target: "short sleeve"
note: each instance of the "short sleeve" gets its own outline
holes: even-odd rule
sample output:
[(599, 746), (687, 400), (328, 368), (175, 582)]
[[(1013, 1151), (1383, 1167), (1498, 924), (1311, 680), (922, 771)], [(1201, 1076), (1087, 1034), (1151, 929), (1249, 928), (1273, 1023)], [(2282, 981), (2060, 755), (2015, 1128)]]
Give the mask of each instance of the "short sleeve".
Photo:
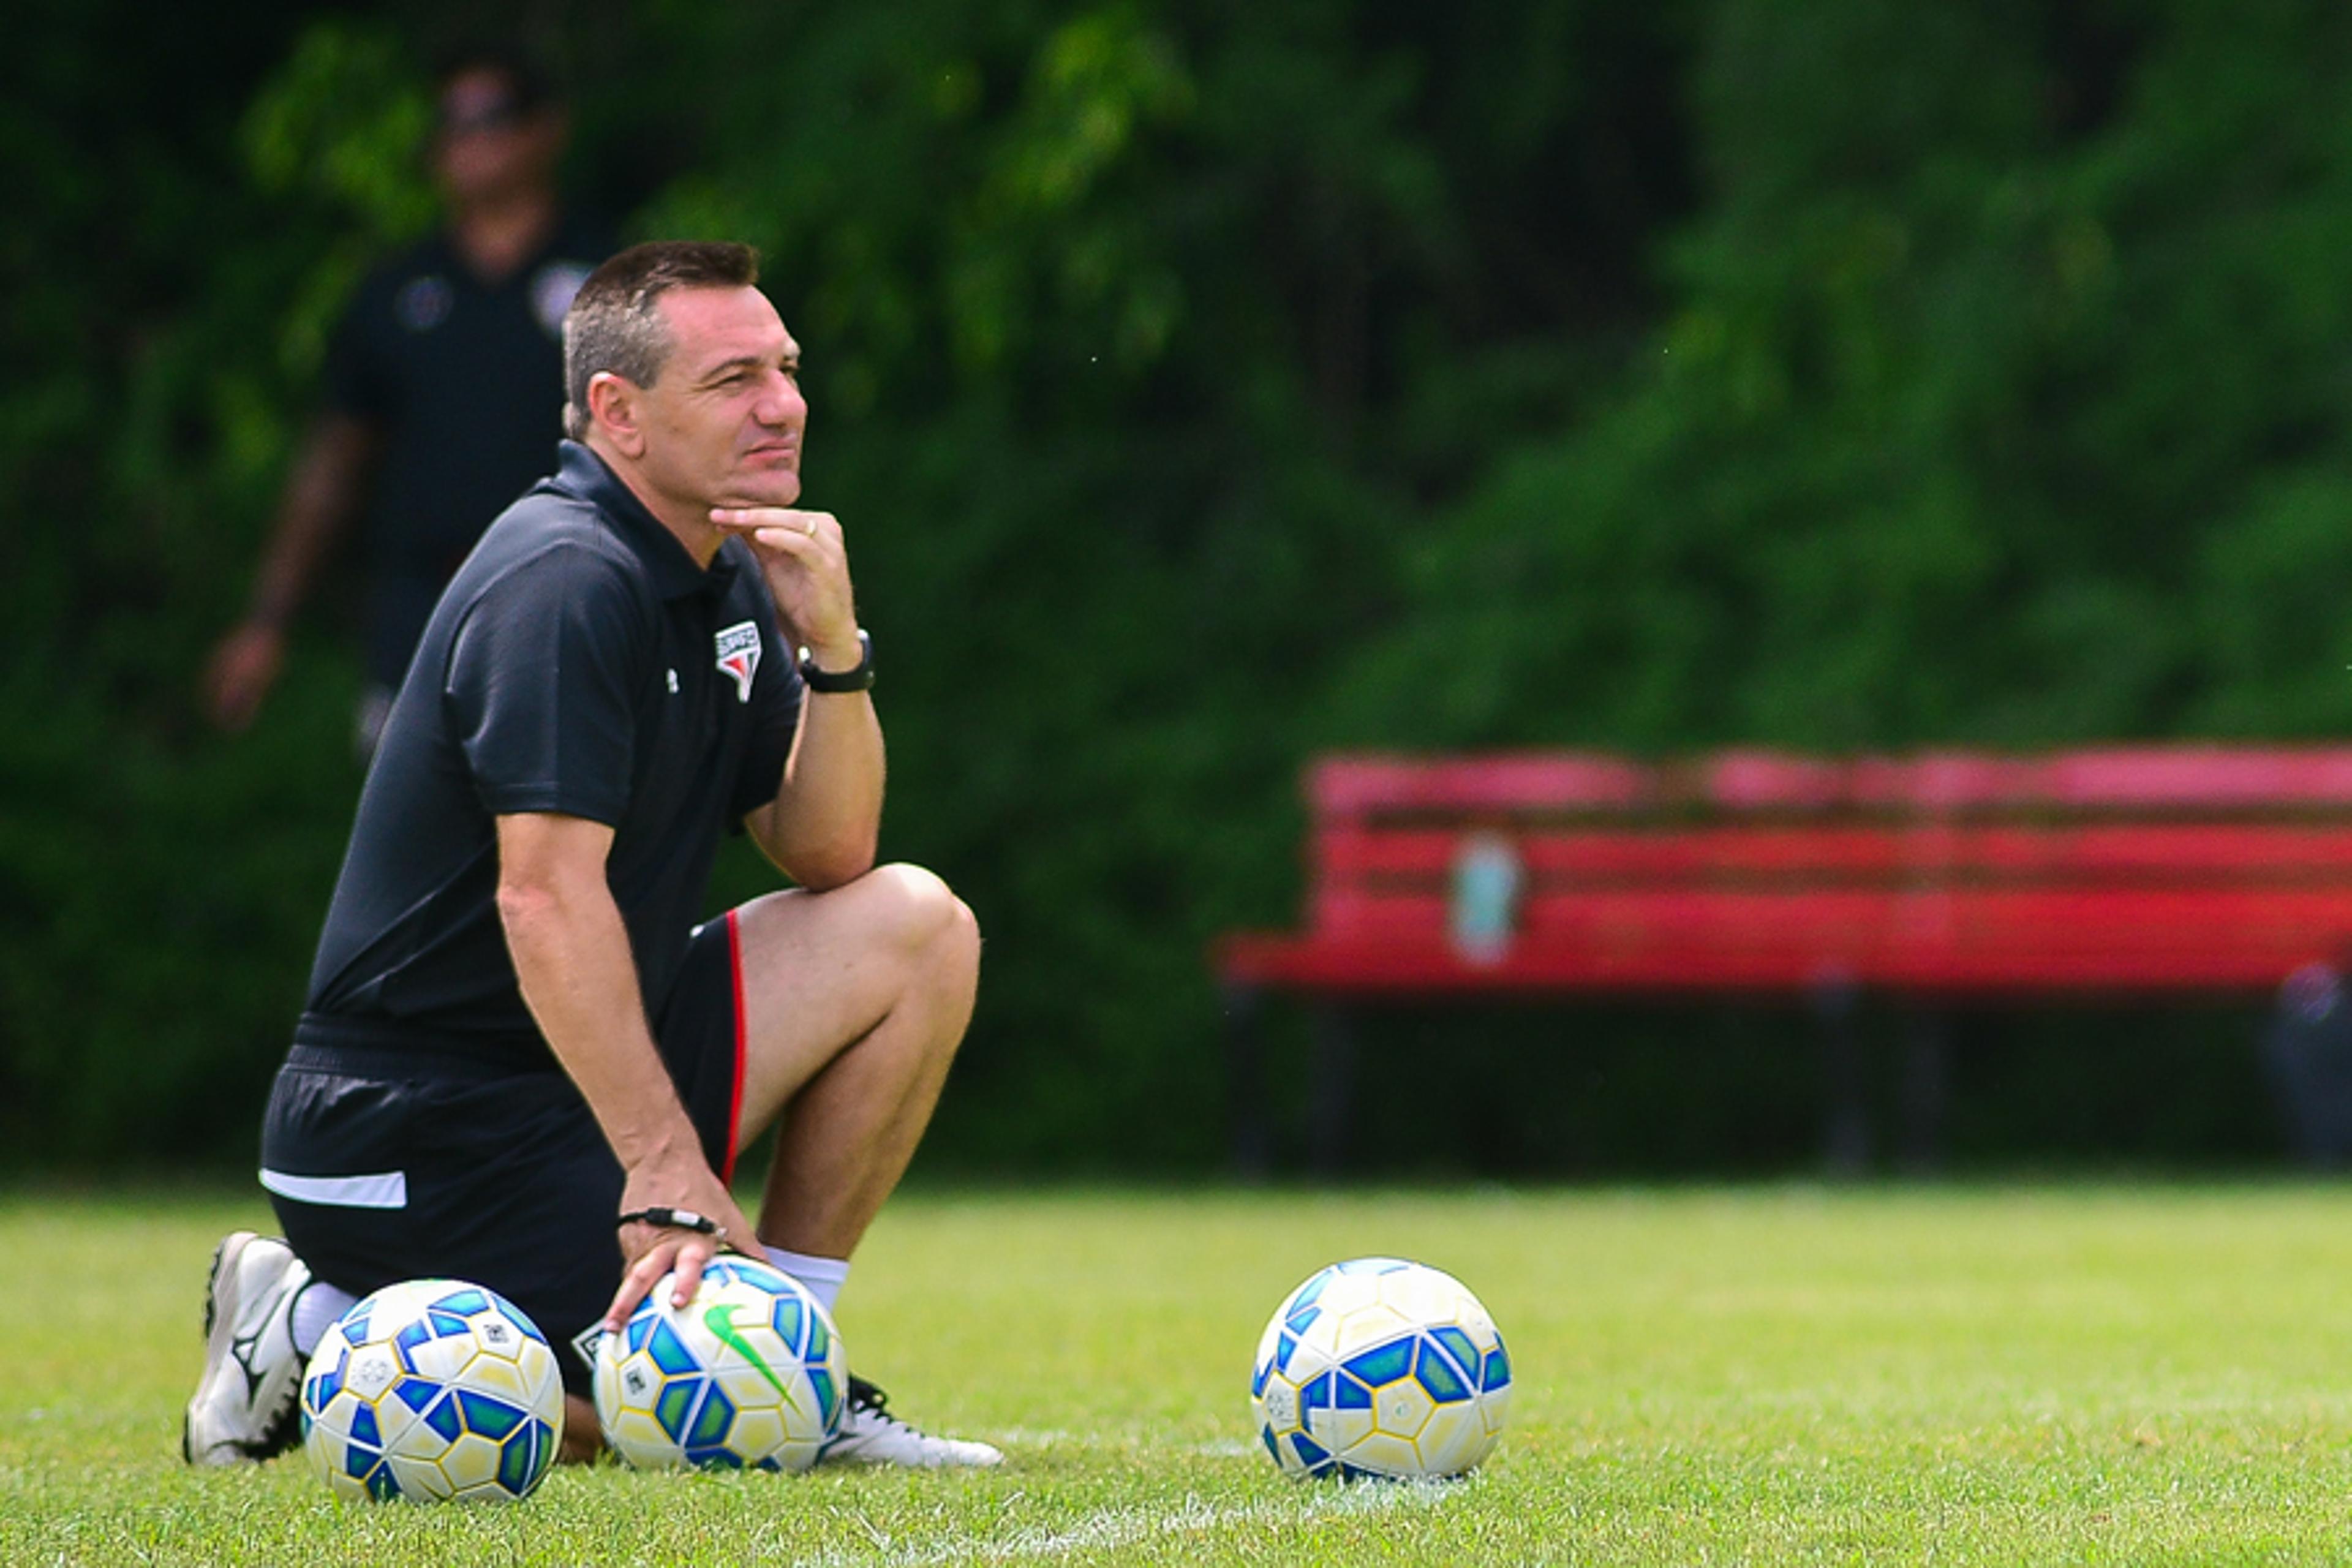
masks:
[(322, 374), (322, 400), (329, 410), (380, 425), (389, 421), (393, 404), (392, 385), (378, 330), (389, 313), (381, 278), (372, 276), (362, 283), (341, 319), (328, 342)]
[(743, 750), (730, 810), (730, 824), (739, 827), (744, 816), (775, 798), (795, 737), (804, 687), (797, 667), (797, 653), (777, 631), (772, 617), (763, 616), (762, 634), (782, 657), (761, 661), (753, 682), (751, 724)]
[(446, 715), (486, 808), (494, 815), (551, 811), (618, 826), (629, 801), (636, 729), (635, 672), (648, 636), (644, 609), (622, 568), (584, 547), (562, 546), (525, 560), (488, 585), (468, 608), (451, 646), (442, 686)]

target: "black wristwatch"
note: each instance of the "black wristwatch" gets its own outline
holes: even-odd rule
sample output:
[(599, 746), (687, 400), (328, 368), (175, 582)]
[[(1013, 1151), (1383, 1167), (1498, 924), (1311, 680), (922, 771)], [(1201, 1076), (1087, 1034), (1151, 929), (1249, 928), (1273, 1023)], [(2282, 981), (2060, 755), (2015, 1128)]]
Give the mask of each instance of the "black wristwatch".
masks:
[(815, 664), (811, 649), (803, 645), (798, 651), (798, 668), (804, 684), (813, 692), (830, 694), (859, 692), (870, 689), (875, 681), (875, 666), (872, 639), (862, 627), (857, 633), (861, 652), (859, 662), (853, 669), (837, 672), (827, 672)]

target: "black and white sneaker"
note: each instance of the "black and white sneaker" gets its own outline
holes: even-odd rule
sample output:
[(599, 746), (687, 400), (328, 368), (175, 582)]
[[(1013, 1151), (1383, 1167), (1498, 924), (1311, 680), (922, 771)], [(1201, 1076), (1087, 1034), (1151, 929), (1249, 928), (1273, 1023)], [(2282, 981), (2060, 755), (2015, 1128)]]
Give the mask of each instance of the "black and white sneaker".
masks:
[(208, 1285), (205, 1312), (206, 1357), (199, 1385), (185, 1412), (183, 1457), (191, 1465), (225, 1466), (269, 1458), (294, 1447), (299, 1441), (298, 1393), (305, 1360), (294, 1345), (291, 1324), (295, 1302), (312, 1279), (310, 1270), (282, 1240), (241, 1231), (227, 1236), (216, 1251)]
[(821, 1451), (818, 1462), (899, 1466), (917, 1468), (991, 1468), (1003, 1463), (1003, 1451), (987, 1443), (929, 1436), (887, 1412), (887, 1395), (876, 1385), (853, 1374), (849, 1379), (848, 1398), (838, 1434)]

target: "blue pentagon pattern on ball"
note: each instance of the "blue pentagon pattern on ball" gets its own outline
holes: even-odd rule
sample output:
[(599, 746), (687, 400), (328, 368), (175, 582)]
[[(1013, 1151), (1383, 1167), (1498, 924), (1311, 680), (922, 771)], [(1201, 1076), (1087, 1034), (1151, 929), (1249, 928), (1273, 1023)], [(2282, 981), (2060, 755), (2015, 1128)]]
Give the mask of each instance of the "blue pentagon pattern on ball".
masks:
[(537, 1488), (554, 1459), (562, 1421), (562, 1389), (555, 1352), (530, 1317), (491, 1290), (464, 1281), (428, 1279), (390, 1285), (356, 1303), (324, 1332), (306, 1368), (299, 1405), (305, 1451), (312, 1468), (337, 1496), (352, 1500), (520, 1500)]
[(1367, 1258), (1333, 1264), (1310, 1276), (1280, 1304), (1261, 1337), (1251, 1380), (1253, 1415), (1261, 1443), (1278, 1468), (1292, 1475), (1406, 1479), (1460, 1475), (1492, 1454), (1507, 1422), (1513, 1373), (1501, 1335), (1478, 1299), (1448, 1274), (1416, 1263), (1391, 1258)]
[(696, 1296), (683, 1309), (670, 1305), (675, 1277), (664, 1277), (619, 1331), (606, 1334), (598, 1344), (593, 1386), (605, 1441), (635, 1467), (804, 1470), (839, 1428), (846, 1384), (845, 1355), (828, 1314), (799, 1283), (765, 1262), (730, 1257), (708, 1264)]

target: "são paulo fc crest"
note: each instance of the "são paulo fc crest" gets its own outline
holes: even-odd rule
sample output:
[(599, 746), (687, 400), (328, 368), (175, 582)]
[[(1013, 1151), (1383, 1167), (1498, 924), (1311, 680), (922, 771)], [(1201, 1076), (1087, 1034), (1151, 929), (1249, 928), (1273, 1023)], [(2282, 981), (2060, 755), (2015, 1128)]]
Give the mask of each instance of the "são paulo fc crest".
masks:
[(735, 679), (740, 702), (748, 703), (761, 650), (760, 635), (755, 622), (746, 621), (720, 630), (716, 635), (716, 665), (719, 669)]

